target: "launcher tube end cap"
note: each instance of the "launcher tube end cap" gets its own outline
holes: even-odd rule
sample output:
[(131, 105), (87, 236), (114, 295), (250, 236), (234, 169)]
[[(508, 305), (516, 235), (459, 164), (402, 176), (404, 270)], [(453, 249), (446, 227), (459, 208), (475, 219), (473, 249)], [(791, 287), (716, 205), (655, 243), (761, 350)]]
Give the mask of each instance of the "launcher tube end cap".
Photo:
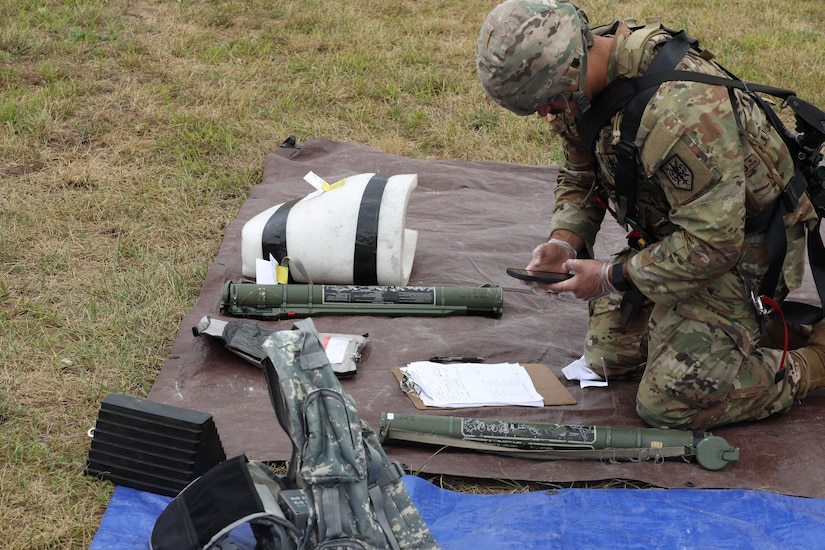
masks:
[(720, 437), (709, 434), (697, 444), (695, 452), (697, 462), (705, 469), (714, 471), (723, 469), (729, 462), (735, 462), (739, 460), (739, 448), (731, 446), (726, 440)]

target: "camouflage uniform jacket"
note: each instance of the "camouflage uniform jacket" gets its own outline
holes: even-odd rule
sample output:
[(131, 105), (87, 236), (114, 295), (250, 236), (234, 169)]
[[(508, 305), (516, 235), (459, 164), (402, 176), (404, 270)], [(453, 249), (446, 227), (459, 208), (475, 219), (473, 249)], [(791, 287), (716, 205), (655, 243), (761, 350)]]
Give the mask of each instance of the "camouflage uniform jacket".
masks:
[[(725, 273), (736, 269), (742, 278), (760, 279), (767, 268), (764, 250), (764, 231), (746, 235), (744, 228), (745, 217), (757, 213), (776, 198), (793, 173), (793, 162), (783, 142), (752, 98), (736, 90), (731, 97), (728, 88), (687, 81), (664, 82), (647, 106), (636, 138), (638, 179), (637, 196), (638, 222), (657, 242), (630, 257), (627, 269), (635, 285), (654, 302), (681, 301), (695, 294)], [(555, 194), (556, 202), (550, 230), (567, 229), (582, 237), (590, 252), (605, 212), (606, 199), (615, 199), (614, 184), (616, 157), (613, 151), (622, 118), (621, 110), (599, 134), (594, 156), (577, 134), (572, 116), (562, 116), (551, 122), (552, 129), (562, 137), (564, 157)], [(816, 219), (811, 203), (804, 197), (798, 208), (784, 218), (789, 243), (783, 276), (788, 289), (800, 286), (804, 265), (804, 221)], [(633, 52), (627, 51), (628, 28), (618, 23), (606, 32), (616, 34), (617, 42), (608, 67), (607, 85), (619, 76), (637, 76), (643, 73), (668, 34), (653, 36), (644, 44), (637, 67), (628, 66)], [(725, 76), (718, 66), (692, 51), (677, 64), (677, 69)], [(595, 180), (597, 200), (584, 200)], [(739, 131), (737, 114), (745, 132)]]

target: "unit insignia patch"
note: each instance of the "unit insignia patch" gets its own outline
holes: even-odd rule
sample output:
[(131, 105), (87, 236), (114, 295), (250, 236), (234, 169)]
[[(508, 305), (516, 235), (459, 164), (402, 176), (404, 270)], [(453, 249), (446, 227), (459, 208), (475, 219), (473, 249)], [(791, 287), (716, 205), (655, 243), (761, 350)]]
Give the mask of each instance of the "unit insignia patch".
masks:
[(677, 155), (673, 155), (662, 167), (664, 173), (676, 188), (688, 191), (692, 190), (694, 177), (693, 173), (686, 163)]

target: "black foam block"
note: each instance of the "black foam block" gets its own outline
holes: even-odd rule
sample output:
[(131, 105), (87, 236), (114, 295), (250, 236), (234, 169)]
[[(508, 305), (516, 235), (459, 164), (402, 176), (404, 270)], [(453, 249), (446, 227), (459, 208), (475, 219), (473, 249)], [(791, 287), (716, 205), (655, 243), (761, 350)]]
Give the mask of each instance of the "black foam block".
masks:
[(211, 414), (162, 404), (121, 394), (111, 394), (103, 400), (94, 430), (85, 473), (111, 481), (116, 484), (168, 496), (175, 496), (189, 483), (226, 458), (224, 451)]

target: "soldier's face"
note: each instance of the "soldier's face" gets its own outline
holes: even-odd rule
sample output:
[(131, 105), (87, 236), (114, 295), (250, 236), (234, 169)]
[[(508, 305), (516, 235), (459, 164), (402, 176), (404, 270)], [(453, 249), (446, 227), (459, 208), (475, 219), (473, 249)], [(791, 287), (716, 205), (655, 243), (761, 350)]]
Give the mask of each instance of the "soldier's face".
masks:
[(579, 114), (580, 110), (577, 104), (568, 100), (568, 94), (578, 90), (578, 85), (574, 84), (563, 92), (551, 98), (546, 104), (539, 108), (537, 114), (543, 118), (554, 117), (564, 113), (569, 114), (574, 116)]
[(579, 114), (580, 110), (578, 105), (563, 98), (552, 101), (546, 104), (536, 112), (538, 115), (551, 121), (559, 115), (564, 114), (575, 116)]

